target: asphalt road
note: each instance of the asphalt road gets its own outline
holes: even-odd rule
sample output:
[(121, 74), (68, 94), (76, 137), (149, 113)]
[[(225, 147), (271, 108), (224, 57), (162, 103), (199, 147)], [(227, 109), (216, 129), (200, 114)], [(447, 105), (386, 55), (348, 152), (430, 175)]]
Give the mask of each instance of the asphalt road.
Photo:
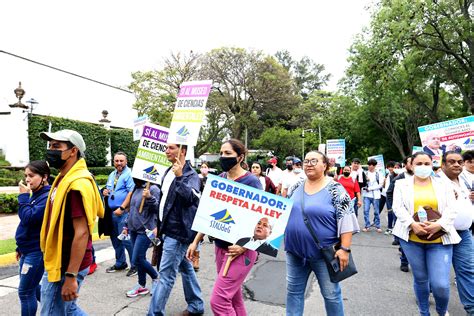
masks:
[[(412, 274), (399, 271), (398, 247), (391, 246), (392, 238), (372, 231), (355, 235), (353, 241), (353, 256), (359, 271), (358, 274), (342, 282), (343, 297), (346, 315), (418, 315), (412, 284)], [(80, 294), (79, 305), (91, 315), (145, 315), (151, 297), (127, 298), (124, 293), (135, 285), (136, 277), (126, 277), (124, 272), (105, 274), (105, 268), (114, 263), (112, 259), (99, 264), (99, 269), (86, 279)], [(286, 271), (284, 251), (280, 251), (278, 258), (272, 258), (262, 255), (245, 284), (246, 307), (249, 315), (284, 315), (286, 288), (285, 275)], [(202, 246), (201, 261), (201, 268), (198, 275), (206, 304), (206, 314), (211, 315), (209, 300), (215, 278), (215, 271), (213, 246), (207, 242)], [(316, 280), (312, 277), (306, 294), (305, 315), (325, 315), (324, 306)], [(185, 309), (186, 305), (180, 279), (178, 278), (167, 305), (167, 315), (173, 315)], [(20, 310), (17, 293), (11, 293), (0, 297), (0, 315), (20, 315)], [(465, 315), (452, 278), (451, 295), (449, 310), (450, 316)], [(17, 268), (0, 268), (0, 279), (16, 274)], [(110, 240), (96, 242), (96, 249), (110, 246)], [(435, 316), (434, 302), (431, 297), (431, 313)], [(386, 214), (382, 214), (384, 225)]]

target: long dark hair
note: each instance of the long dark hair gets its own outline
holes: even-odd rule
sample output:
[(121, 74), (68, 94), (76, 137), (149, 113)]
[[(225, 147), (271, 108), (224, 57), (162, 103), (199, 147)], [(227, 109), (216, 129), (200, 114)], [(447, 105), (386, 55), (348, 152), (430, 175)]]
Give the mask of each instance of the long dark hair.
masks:
[(48, 165), (45, 161), (39, 160), (35, 160), (37, 161), (32, 161), (26, 165), (25, 169), (27, 168), (31, 170), (32, 172), (41, 176), (42, 177), (47, 176), (49, 177), (51, 173), (50, 169)]

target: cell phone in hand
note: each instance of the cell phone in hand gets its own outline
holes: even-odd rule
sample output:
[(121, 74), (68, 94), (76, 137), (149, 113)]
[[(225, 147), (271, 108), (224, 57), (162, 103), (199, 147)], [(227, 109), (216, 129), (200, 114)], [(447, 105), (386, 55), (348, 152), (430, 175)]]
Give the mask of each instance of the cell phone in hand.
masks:
[(340, 270), (339, 266), (339, 262), (338, 258), (334, 258), (331, 262), (331, 266), (334, 271), (334, 272), (338, 272)]

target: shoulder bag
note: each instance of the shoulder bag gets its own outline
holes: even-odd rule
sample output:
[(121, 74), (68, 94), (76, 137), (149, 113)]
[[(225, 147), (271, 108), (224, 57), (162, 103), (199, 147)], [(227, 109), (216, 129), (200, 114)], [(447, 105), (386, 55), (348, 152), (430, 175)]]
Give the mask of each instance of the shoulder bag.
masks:
[(317, 246), (321, 251), (322, 255), (327, 267), (329, 273), (330, 279), (332, 283), (337, 283), (357, 273), (358, 272), (352, 257), (352, 253), (349, 251), (349, 259), (348, 266), (341, 272), (339, 260), (335, 255), (336, 251), (340, 249), (341, 243), (340, 241), (330, 246), (322, 247), (310, 222), (304, 210), (305, 209), (304, 196), (305, 195), (304, 188), (304, 182), (303, 185), (302, 190), (301, 205), (301, 209), (303, 216), (304, 222), (306, 226)]

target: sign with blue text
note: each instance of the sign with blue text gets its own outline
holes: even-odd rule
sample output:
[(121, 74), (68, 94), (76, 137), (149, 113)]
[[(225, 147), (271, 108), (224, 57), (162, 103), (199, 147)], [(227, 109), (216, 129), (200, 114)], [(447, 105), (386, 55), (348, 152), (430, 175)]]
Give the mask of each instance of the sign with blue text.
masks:
[(377, 155), (368, 157), (368, 160), (373, 159), (377, 161), (376, 170), (376, 171), (380, 173), (385, 177), (385, 167), (383, 155), (379, 154), (381, 155)]
[(326, 141), (326, 155), (330, 162), (334, 159), (335, 163), (342, 167), (346, 166), (345, 165), (345, 139), (331, 139)]
[(275, 257), (280, 246), (292, 207), (294, 201), (261, 190), (209, 174), (192, 227), (194, 230), (228, 242)]

